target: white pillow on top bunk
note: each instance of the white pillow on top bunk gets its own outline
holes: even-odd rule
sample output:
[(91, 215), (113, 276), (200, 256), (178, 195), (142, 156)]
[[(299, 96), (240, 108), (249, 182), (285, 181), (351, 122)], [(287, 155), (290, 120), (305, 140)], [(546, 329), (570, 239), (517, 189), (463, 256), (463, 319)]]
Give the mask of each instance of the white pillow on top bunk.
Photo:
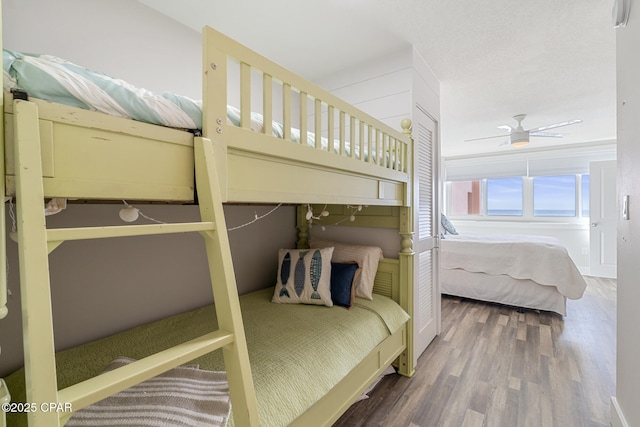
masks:
[(371, 300), (373, 299), (373, 288), (379, 262), (383, 257), (382, 248), (375, 246), (370, 246), (354, 245), (319, 239), (311, 239), (310, 244), (311, 248), (317, 248), (334, 247), (332, 261), (342, 263), (354, 262), (358, 263), (361, 271), (355, 282), (355, 296)]
[(280, 249), (279, 254), (277, 282), (271, 302), (278, 303), (307, 304), (333, 306), (331, 295), (331, 264), (333, 247), (318, 249)]

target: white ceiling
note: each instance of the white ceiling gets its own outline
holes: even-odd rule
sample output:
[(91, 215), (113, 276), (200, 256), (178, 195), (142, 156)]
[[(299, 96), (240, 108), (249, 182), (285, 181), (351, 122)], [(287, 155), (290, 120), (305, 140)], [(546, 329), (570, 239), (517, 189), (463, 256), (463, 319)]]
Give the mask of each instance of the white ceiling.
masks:
[(308, 79), (313, 80), (386, 54), (411, 44), (420, 52), (441, 82), (441, 138), (443, 156), (452, 156), (516, 149), (500, 145), (502, 138), (473, 142), (463, 142), (467, 139), (503, 134), (496, 126), (507, 124), (515, 125), (512, 115), (526, 113), (525, 129), (573, 119), (582, 119), (583, 123), (556, 129), (568, 135), (561, 139), (532, 137), (529, 147), (536, 148), (562, 144), (614, 140), (616, 135), (615, 74), (615, 32), (611, 23), (612, 0), (338, 0), (180, 0), (139, 0), (147, 5), (198, 31), (205, 25), (211, 26)]

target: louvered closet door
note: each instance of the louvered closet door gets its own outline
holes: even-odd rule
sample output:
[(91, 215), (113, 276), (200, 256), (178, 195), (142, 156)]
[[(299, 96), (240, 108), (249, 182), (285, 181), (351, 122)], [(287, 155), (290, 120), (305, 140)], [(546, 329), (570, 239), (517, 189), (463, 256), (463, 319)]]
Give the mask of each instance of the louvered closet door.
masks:
[(414, 353), (416, 360), (440, 331), (440, 294), (438, 276), (438, 268), (437, 235), (438, 231), (436, 219), (438, 210), (437, 202), (438, 198), (437, 180), (438, 169), (437, 124), (423, 109), (418, 106), (413, 129), (413, 134), (415, 142), (415, 164), (417, 175), (414, 179), (415, 193), (414, 209), (415, 215), (415, 231), (414, 244), (416, 255), (415, 261), (416, 267), (414, 286), (414, 324), (415, 344)]

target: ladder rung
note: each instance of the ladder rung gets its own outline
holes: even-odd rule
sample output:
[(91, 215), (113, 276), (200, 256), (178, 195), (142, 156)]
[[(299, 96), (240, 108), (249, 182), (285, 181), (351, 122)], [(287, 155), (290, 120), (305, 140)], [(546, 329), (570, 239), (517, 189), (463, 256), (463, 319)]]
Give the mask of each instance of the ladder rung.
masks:
[(52, 229), (47, 230), (47, 240), (50, 242), (58, 242), (62, 241), (104, 238), (135, 236), (178, 233), (205, 231), (210, 231), (215, 229), (215, 224), (212, 222), (194, 222), (190, 223), (154, 224), (140, 225), (118, 226), (94, 227), (68, 228)]
[(111, 371), (102, 374), (59, 391), (58, 396), (58, 402), (70, 402), (75, 411), (92, 404), (139, 383), (222, 347), (234, 341), (234, 334), (224, 331), (218, 330), (154, 354), (145, 358)]

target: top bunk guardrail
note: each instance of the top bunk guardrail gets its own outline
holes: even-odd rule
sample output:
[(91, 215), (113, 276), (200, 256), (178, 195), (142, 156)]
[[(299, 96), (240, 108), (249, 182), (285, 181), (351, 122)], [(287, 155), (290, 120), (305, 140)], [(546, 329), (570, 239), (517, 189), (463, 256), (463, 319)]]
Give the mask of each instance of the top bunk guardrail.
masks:
[[(358, 160), (365, 164), (383, 168), (390, 172), (388, 178), (408, 183), (411, 149), (411, 123), (409, 119), (402, 120), (403, 131), (398, 131), (324, 90), (235, 41), (209, 27), (204, 27), (203, 32), (204, 46), (203, 81), (203, 136), (213, 138), (215, 134), (222, 134), (224, 130), (227, 104), (240, 104), (236, 125), (243, 129), (250, 129), (288, 141), (313, 147), (318, 150)], [(241, 142), (232, 137), (234, 147)], [(375, 174), (380, 176), (380, 168)], [(227, 102), (218, 102), (222, 98)], [(246, 145), (243, 149), (251, 150)]]

